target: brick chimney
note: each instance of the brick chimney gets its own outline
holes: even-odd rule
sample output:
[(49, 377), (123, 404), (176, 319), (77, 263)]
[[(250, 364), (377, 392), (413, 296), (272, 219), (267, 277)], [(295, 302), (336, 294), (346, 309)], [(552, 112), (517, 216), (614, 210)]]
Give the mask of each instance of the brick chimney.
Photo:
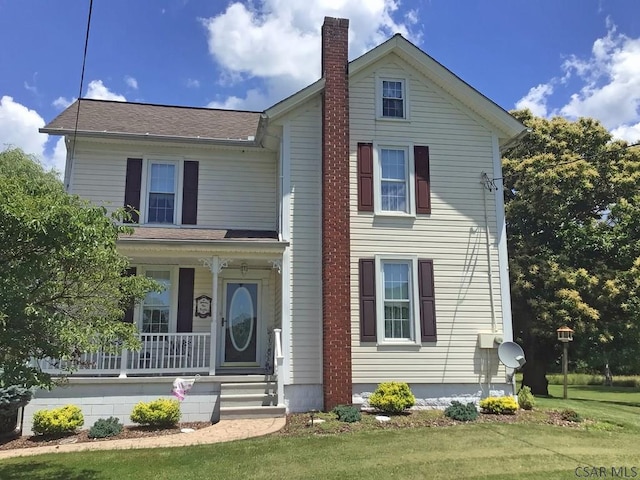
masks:
[(348, 19), (325, 17), (322, 29), (322, 73), (325, 83), (322, 105), (322, 265), (323, 351), (323, 381), (324, 407), (327, 411), (340, 404), (350, 404), (352, 400), (350, 281), (350, 215), (349, 192), (349, 96), (348, 73)]

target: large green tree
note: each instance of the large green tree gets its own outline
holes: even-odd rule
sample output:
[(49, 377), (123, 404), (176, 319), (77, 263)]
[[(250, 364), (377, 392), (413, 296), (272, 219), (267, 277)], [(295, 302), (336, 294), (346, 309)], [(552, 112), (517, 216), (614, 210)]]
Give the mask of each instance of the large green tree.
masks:
[(12, 385), (49, 387), (53, 380), (30, 363), (30, 359), (64, 359), (71, 365), (79, 359), (82, 352), (101, 349), (114, 351), (122, 347), (135, 348), (138, 344), (135, 326), (121, 321), (126, 308), (157, 285), (143, 277), (130, 277), (123, 274), (128, 266), (128, 260), (116, 250), (117, 237), (130, 231), (117, 221), (123, 213), (108, 217), (104, 208), (93, 206), (76, 196), (68, 194), (54, 172), (45, 172), (37, 161), (17, 149), (0, 151), (0, 388)]
[(514, 334), (525, 350), (527, 362), (523, 369), (523, 383), (530, 386), (535, 394), (548, 394), (545, 374), (558, 360), (560, 349), (555, 330), (566, 324), (576, 331), (570, 357), (586, 369), (597, 369), (610, 362), (614, 370), (640, 368), (640, 314), (639, 296), (640, 250), (640, 150), (622, 141), (614, 141), (606, 129), (595, 120), (584, 118), (572, 121), (559, 117), (549, 119), (537, 118), (527, 110), (511, 112), (531, 130), (517, 146), (504, 154), (503, 169), (513, 311)]

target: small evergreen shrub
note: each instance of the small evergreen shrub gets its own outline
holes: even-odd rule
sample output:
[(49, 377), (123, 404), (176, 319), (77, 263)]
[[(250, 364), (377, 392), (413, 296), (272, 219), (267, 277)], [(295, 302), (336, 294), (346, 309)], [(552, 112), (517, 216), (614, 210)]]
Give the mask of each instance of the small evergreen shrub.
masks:
[(33, 424), (32, 429), (36, 434), (49, 435), (57, 435), (67, 433), (73, 433), (84, 424), (84, 418), (80, 408), (74, 405), (67, 405), (56, 409), (36, 411), (33, 416)]
[(520, 408), (524, 410), (532, 410), (535, 405), (535, 398), (531, 391), (530, 386), (523, 386), (518, 394), (518, 403)]
[(170, 399), (158, 399), (150, 402), (140, 402), (134, 406), (133, 410), (130, 416), (132, 422), (144, 425), (159, 427), (168, 427), (175, 426), (178, 422), (181, 416), (180, 407), (178, 400)]
[(474, 403), (472, 402), (467, 403), (466, 405), (460, 402), (456, 401), (452, 401), (450, 406), (445, 409), (444, 415), (454, 420), (467, 422), (476, 420), (478, 416), (478, 412), (476, 407)]
[(580, 415), (575, 411), (571, 409), (565, 409), (561, 411), (560, 410), (560, 415), (562, 419), (562, 420), (570, 422), (579, 423), (583, 420), (582, 419)]
[(399, 413), (411, 407), (415, 404), (415, 398), (410, 389), (407, 383), (401, 382), (387, 382), (379, 384), (375, 392), (369, 398), (369, 406), (388, 413)]
[(98, 419), (90, 429), (88, 434), (89, 438), (106, 438), (111, 437), (117, 435), (121, 433), (123, 429), (123, 425), (119, 423), (119, 419), (115, 417), (110, 417), (107, 419)]
[(339, 421), (348, 423), (352, 423), (357, 422), (361, 420), (361, 414), (358, 408), (351, 405), (338, 405), (331, 411), (337, 415)]
[(518, 408), (518, 404), (514, 398), (510, 396), (504, 396), (500, 397), (489, 397), (485, 398), (480, 401), (480, 406), (484, 413), (495, 414), (515, 414)]

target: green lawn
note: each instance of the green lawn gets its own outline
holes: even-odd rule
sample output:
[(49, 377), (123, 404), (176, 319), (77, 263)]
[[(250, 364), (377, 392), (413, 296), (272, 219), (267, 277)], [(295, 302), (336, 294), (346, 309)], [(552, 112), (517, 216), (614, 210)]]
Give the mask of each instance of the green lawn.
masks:
[[(11, 480), (185, 479), (389, 479), (451, 478), (474, 479), (576, 479), (576, 467), (607, 468), (607, 478), (612, 477), (611, 467), (627, 467), (627, 475), (632, 475), (632, 466), (640, 473), (640, 391), (635, 389), (572, 386), (569, 391), (570, 401), (554, 398), (537, 399), (541, 408), (572, 408), (583, 416), (602, 420), (579, 428), (534, 424), (473, 424), (444, 427), (365, 431), (350, 434), (290, 437), (274, 436), (215, 445), (168, 449), (88, 452), (8, 459), (0, 464), (0, 479)], [(551, 386), (551, 395), (561, 396), (563, 387)]]

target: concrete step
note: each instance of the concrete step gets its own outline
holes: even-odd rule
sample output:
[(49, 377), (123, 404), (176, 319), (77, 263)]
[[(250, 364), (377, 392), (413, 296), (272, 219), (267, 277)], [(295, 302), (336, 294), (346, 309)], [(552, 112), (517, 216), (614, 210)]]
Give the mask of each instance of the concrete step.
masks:
[(264, 406), (250, 407), (238, 406), (226, 407), (220, 406), (220, 419), (227, 419), (250, 418), (275, 418), (284, 417), (286, 414), (286, 407), (282, 406)]
[(265, 395), (277, 393), (277, 382), (243, 382), (225, 383), (227, 382), (221, 384), (221, 391), (222, 395), (231, 394), (260, 394)]
[(277, 405), (278, 401), (276, 394), (231, 394), (227, 394), (223, 392), (220, 397), (220, 407), (251, 407), (270, 406)]

